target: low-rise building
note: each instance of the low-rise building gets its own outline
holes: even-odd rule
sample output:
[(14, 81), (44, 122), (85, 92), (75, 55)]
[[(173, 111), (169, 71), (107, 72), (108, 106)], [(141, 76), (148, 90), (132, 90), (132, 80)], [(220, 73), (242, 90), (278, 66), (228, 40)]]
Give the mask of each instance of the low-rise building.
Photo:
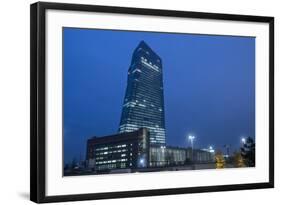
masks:
[(95, 171), (103, 171), (117, 169), (131, 169), (142, 168), (147, 167), (149, 159), (149, 131), (145, 128), (141, 128), (138, 130), (133, 132), (123, 133), (108, 136), (100, 137), (93, 137), (87, 141), (87, 155), (86, 153), (89, 168)]

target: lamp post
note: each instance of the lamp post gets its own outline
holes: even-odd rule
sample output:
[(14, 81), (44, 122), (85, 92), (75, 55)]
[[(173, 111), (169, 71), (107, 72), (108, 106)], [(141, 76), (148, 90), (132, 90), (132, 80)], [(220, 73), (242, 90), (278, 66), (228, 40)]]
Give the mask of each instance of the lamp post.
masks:
[(246, 145), (246, 139), (247, 138), (243, 137), (241, 139), (242, 146), (244, 146), (245, 143)]
[(188, 140), (190, 141), (192, 150), (191, 151), (191, 160), (193, 163), (193, 152), (194, 146), (193, 148), (195, 137), (194, 135), (188, 135)]
[(226, 154), (227, 158), (228, 158), (230, 154), (230, 150), (231, 146), (230, 144), (227, 144), (223, 146), (226, 148)]

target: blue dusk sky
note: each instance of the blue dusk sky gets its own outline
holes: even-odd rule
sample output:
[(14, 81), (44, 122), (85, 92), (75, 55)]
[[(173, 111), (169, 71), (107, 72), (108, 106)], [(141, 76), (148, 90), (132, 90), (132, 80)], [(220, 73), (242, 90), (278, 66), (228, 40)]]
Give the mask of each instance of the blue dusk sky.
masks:
[(242, 37), (207, 35), (177, 34), (150, 32), (141, 32), (64, 28), (63, 33), (64, 62), (63, 69), (63, 98), (64, 162), (70, 162), (73, 158), (77, 160), (85, 158), (86, 150), (86, 140), (93, 136), (103, 136), (117, 133), (127, 81), (127, 74), (133, 52), (142, 39), (161, 57), (163, 66), (166, 136), (167, 145), (184, 147), (189, 146), (186, 136), (191, 133), (196, 136), (194, 143), (194, 148), (206, 148), (212, 145), (215, 149), (226, 150), (222, 147), (226, 144), (231, 145), (231, 151), (239, 148), (242, 135), (255, 138), (255, 37)]

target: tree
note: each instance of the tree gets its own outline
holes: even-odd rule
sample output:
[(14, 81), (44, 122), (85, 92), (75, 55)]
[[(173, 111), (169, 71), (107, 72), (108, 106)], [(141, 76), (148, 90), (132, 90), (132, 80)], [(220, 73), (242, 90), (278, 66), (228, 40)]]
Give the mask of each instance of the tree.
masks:
[(233, 153), (234, 159), (234, 166), (237, 167), (245, 167), (245, 163), (243, 158), (240, 152), (235, 152)]
[(246, 166), (249, 167), (254, 167), (255, 165), (255, 144), (254, 140), (250, 137), (249, 136), (246, 140), (246, 141), (241, 148), (241, 155), (244, 160)]
[(216, 167), (218, 169), (225, 168), (225, 160), (223, 155), (221, 151), (217, 151), (215, 155)]

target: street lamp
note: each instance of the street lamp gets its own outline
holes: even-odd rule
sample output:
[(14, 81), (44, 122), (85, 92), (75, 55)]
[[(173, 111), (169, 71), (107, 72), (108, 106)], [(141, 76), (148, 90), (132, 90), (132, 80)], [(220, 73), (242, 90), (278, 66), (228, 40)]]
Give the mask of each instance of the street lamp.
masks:
[(191, 155), (191, 161), (193, 161), (193, 150), (194, 146), (193, 148), (195, 137), (194, 135), (188, 135), (188, 140), (190, 141), (192, 150), (190, 151), (192, 152)]
[(189, 135), (188, 138), (189, 142), (190, 141), (192, 149), (193, 149), (193, 144), (195, 137), (194, 135)]
[(246, 138), (244, 137), (242, 137), (241, 141), (242, 145), (246, 144)]
[(209, 146), (209, 151), (210, 153), (214, 153), (215, 151), (213, 147), (214, 146)]

